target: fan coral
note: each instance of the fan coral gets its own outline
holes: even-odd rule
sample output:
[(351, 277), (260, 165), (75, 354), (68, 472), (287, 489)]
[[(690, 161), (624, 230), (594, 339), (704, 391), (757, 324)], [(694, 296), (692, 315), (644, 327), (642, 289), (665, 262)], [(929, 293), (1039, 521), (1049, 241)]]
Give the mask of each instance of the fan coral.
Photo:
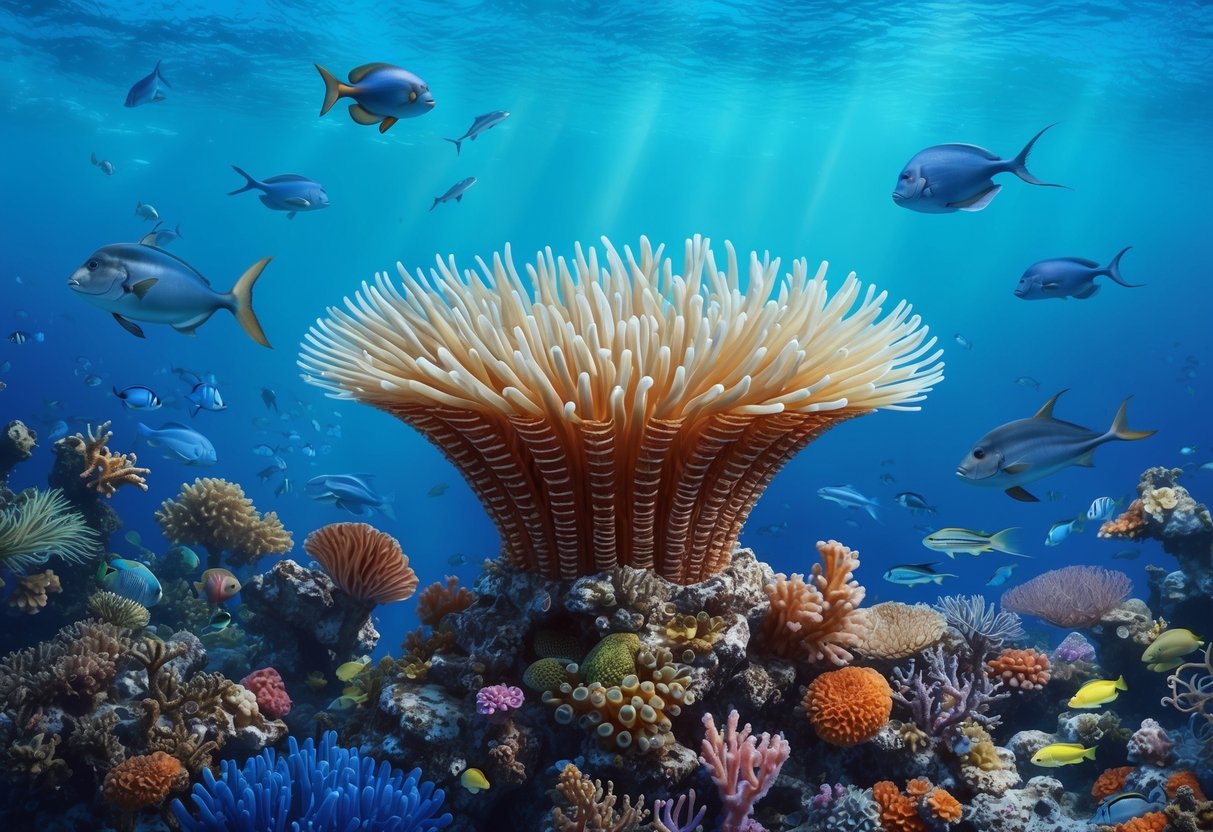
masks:
[(164, 536), (175, 543), (201, 546), (207, 550), (210, 567), (219, 567), (224, 551), (228, 554), (228, 563), (233, 566), (250, 564), (267, 554), (285, 554), (293, 548), (293, 540), (274, 512), (261, 516), (238, 484), (215, 478), (198, 478), (191, 484), (183, 485), (176, 500), (165, 500), (154, 515)]
[(817, 542), (816, 548), (824, 564), (813, 564), (810, 583), (806, 583), (801, 574), (793, 574), (790, 579), (779, 573), (774, 582), (763, 587), (771, 603), (762, 625), (766, 645), (776, 654), (815, 663), (826, 661), (838, 666), (848, 664), (853, 657), (848, 648), (855, 648), (862, 640), (862, 627), (855, 611), (864, 598), (865, 590), (851, 577), (860, 564), (857, 552), (834, 540)]
[(506, 715), (522, 707), (524, 700), (524, 694), (520, 688), (504, 684), (498, 684), (481, 688), (476, 695), (476, 707), (479, 714), (490, 717)]
[(812, 726), (820, 738), (834, 745), (848, 747), (867, 741), (877, 734), (888, 722), (892, 707), (892, 694), (888, 683), (884, 677), (871, 668), (846, 667), (822, 674), (808, 686), (802, 702)]
[(765, 796), (774, 783), (790, 754), (790, 746), (780, 733), (774, 737), (765, 732), (757, 737), (753, 736), (751, 727), (748, 723), (738, 732), (739, 713), (733, 709), (729, 715), (723, 736), (718, 730), (710, 712), (704, 715), (705, 736), (702, 742), (700, 761), (717, 787), (723, 808), (719, 823), (722, 832), (743, 832), (754, 828), (751, 817), (755, 804)]
[(841, 420), (880, 409), (910, 409), (943, 375), (933, 340), (906, 303), (879, 319), (886, 297), (849, 276), (832, 298), (827, 297), (824, 264), (811, 279), (803, 259), (779, 282), (779, 263), (751, 255), (745, 295), (731, 245), (726, 272), (719, 271), (708, 241), (698, 236), (686, 243), (683, 276), (642, 237), (638, 259), (629, 248), (620, 253), (604, 239), (605, 261), (578, 246), (573, 262), (541, 252), (524, 282), (514, 267), (510, 250), (460, 277), (454, 261), (439, 258), (429, 280), (399, 267), (403, 291), (382, 274), (308, 332), (299, 361), (306, 379), (339, 397), (356, 399), (396, 415), (438, 446), (462, 472), (498, 527), (509, 561), (550, 578), (574, 578), (622, 565), (652, 570), (674, 583), (696, 583), (726, 567), (746, 517), (774, 473), (810, 440)]
[(634, 806), (629, 797), (625, 796), (617, 811), (616, 806), (619, 799), (614, 793), (614, 784), (607, 780), (605, 788), (600, 780), (592, 780), (581, 772), (576, 765), (569, 763), (560, 771), (555, 790), (564, 805), (555, 807), (552, 816), (552, 826), (556, 832), (632, 832), (647, 818), (648, 812), (643, 807), (643, 795), (639, 797)]
[(239, 684), (254, 694), (260, 712), (272, 719), (279, 719), (289, 714), (292, 707), (292, 702), (281, 676), (277, 670), (272, 667), (266, 667), (253, 672), (241, 679)]
[(52, 570), (48, 570), (19, 578), (17, 585), (7, 600), (7, 604), (14, 609), (30, 614), (36, 614), (46, 607), (48, 600), (48, 594), (54, 594), (63, 591), (59, 579)]
[(59, 440), (83, 457), (83, 470), (80, 475), (81, 479), (92, 477), (87, 483), (88, 487), (108, 498), (112, 497), (121, 485), (132, 485), (144, 491), (148, 490), (145, 477), (151, 470), (137, 466), (137, 457), (135, 453), (114, 453), (106, 445), (113, 435), (108, 429), (110, 422), (106, 421), (97, 428), (97, 435), (93, 434), (91, 426), (86, 427), (87, 436), (78, 433)]
[(1071, 628), (1092, 627), (1126, 598), (1132, 586), (1131, 579), (1122, 572), (1095, 566), (1075, 565), (1049, 571), (1011, 589), (1002, 595), (1002, 605), (1010, 610), (1039, 617), (1057, 626)]
[(1095, 803), (1101, 802), (1108, 797), (1123, 791), (1128, 777), (1134, 770), (1134, 766), (1124, 766), (1107, 769), (1100, 773), (1091, 788), (1091, 796)]
[(476, 601), (476, 595), (466, 588), (457, 587), (459, 578), (447, 575), (445, 584), (436, 582), (423, 589), (418, 598), (416, 613), (420, 622), (426, 626), (437, 627), (445, 616), (465, 610)]
[(150, 614), (148, 609), (137, 602), (112, 592), (103, 590), (95, 593), (88, 599), (87, 607), (90, 614), (96, 618), (122, 628), (134, 630), (141, 629), (149, 624)]
[(1207, 799), (1194, 773), (1187, 770), (1181, 770), (1171, 775), (1165, 785), (1165, 791), (1169, 799), (1174, 800), (1179, 789), (1183, 787), (1190, 788), (1196, 800), (1203, 801)]
[(44, 564), (52, 555), (71, 562), (83, 562), (96, 556), (99, 551), (99, 542), (95, 533), (85, 522), (81, 515), (72, 510), (69, 502), (58, 488), (44, 491), (25, 492), (12, 504), (0, 512), (0, 564), (15, 572), (21, 572), (33, 566)]
[(317, 747), (310, 738), (301, 747), (293, 736), (289, 738), (289, 752), (281, 755), (271, 748), (246, 761), (242, 768), (233, 760), (222, 761), (218, 779), (210, 769), (203, 770), (202, 782), (195, 784), (190, 798), (200, 812), (194, 817), (178, 799), (173, 802), (172, 811), (183, 832), (228, 832), (240, 818), (254, 819), (257, 829), (375, 829), (384, 832), (430, 832), (447, 828), (452, 821), (450, 813), (439, 814), (446, 794), (428, 781), (422, 781), (419, 768), (406, 774), (362, 755), (356, 750), (338, 746), (335, 732), (326, 732)]
[(1050, 681), (1050, 662), (1047, 655), (1032, 649), (1005, 648), (996, 656), (987, 661), (989, 675), (994, 679), (999, 680), (1008, 687), (1023, 690), (1033, 690), (1042, 688)]
[(365, 523), (335, 523), (323, 527), (309, 534), (303, 544), (305, 551), (321, 565), (341, 590), (358, 600), (373, 604), (384, 604), (407, 599), (413, 595), (418, 585), (418, 580), (399, 544), (394, 538)]
[(177, 759), (161, 751), (157, 751), (147, 755), (130, 757), (110, 770), (104, 779), (102, 793), (106, 801), (121, 810), (131, 812), (160, 804), (173, 792), (182, 791), (189, 787), (189, 774)]
[(859, 610), (856, 614), (861, 627), (862, 639), (855, 650), (868, 658), (880, 660), (896, 660), (908, 657), (934, 645), (940, 640), (946, 627), (945, 617), (926, 604), (910, 605), (898, 602), (887, 602)]

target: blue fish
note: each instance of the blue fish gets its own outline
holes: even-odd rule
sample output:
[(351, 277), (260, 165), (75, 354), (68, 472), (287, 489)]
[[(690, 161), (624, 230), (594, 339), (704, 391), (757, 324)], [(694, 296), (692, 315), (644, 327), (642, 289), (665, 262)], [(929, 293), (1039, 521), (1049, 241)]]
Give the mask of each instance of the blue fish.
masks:
[(141, 440), (164, 451), (167, 458), (172, 458), (188, 465), (213, 465), (217, 460), (216, 450), (210, 440), (200, 433), (182, 424), (168, 421), (155, 430), (142, 423), (137, 424), (137, 442)]
[(427, 84), (419, 77), (405, 69), (384, 62), (376, 62), (359, 66), (349, 72), (349, 84), (343, 83), (321, 66), (315, 65), (325, 83), (325, 95), (320, 115), (325, 115), (341, 97), (353, 98), (356, 103), (349, 105), (349, 112), (355, 122), (365, 125), (379, 123), (379, 133), (384, 133), (400, 119), (424, 115), (434, 107), (435, 102)]
[(163, 76), (161, 70), (161, 64), (159, 60), (151, 73), (134, 84), (130, 89), (124, 105), (129, 108), (149, 103), (156, 103), (165, 100), (164, 87), (171, 88), (171, 84)]
[(451, 186), (443, 195), (434, 198), (430, 211), (434, 210), (437, 205), (452, 200), (460, 202), (465, 192), (478, 181), (475, 177), (468, 177)]
[(48, 441), (53, 442), (63, 438), (67, 435), (69, 428), (66, 422), (62, 420), (58, 420), (54, 424), (51, 429), (48, 436)]
[(389, 518), (394, 519), (394, 512), (391, 505), (392, 495), (381, 496), (374, 491), (366, 481), (372, 479), (370, 475), (322, 475), (309, 480), (305, 486), (305, 493), (317, 502), (330, 503), (359, 517), (370, 517), (376, 509)]
[(1002, 586), (1011, 576), (1013, 571), (1019, 564), (1009, 564), (997, 568), (991, 577), (987, 582), (986, 586)]
[(970, 144), (944, 144), (930, 147), (913, 156), (900, 174), (893, 196), (895, 203), (909, 209), (925, 213), (975, 212), (986, 208), (1002, 188), (991, 177), (1009, 171), (1030, 184), (1051, 187), (1066, 187), (1040, 181), (1026, 167), (1028, 156), (1035, 142), (1053, 125), (1049, 125), (1034, 136), (1017, 156), (1005, 161), (989, 150)]
[(219, 390), (217, 386), (208, 382), (201, 382), (196, 385), (190, 393), (184, 396), (190, 403), (192, 417), (196, 416), (199, 411), (203, 409), (214, 412), (224, 411), (226, 407)]
[(504, 111), (494, 111), (474, 117), (473, 123), (463, 135), (456, 139), (450, 138), (444, 139), (455, 144), (457, 154), (459, 156), (462, 140), (475, 140), (479, 135), (508, 118), (511, 113)]
[(148, 387), (136, 385), (131, 385), (119, 391), (116, 387), (112, 388), (115, 396), (122, 400), (127, 410), (146, 411), (159, 409), (162, 403), (156, 393)]
[(1138, 792), (1124, 792), (1107, 797), (1100, 803), (1090, 821), (1090, 826), (1114, 826), (1151, 812), (1160, 811), (1166, 807), (1168, 800), (1164, 791), (1157, 786), (1148, 797)]
[(879, 521), (878, 511), (879, 507), (878, 499), (868, 498), (851, 485), (843, 486), (830, 486), (819, 488), (816, 494), (821, 498), (847, 508), (854, 509), (858, 508), (864, 510), (875, 520)]
[(161, 228), (162, 223), (158, 222), (152, 231), (141, 240), (141, 244), (157, 246), (162, 247), (182, 237), (179, 222), (174, 229), (165, 228)]
[(247, 180), (244, 186), (227, 194), (234, 195), (255, 189), (263, 191), (259, 201), (272, 210), (285, 211), (288, 219), (293, 219), (297, 212), (319, 210), (329, 206), (330, 202), (324, 187), (320, 184), (301, 175), (295, 174), (284, 174), (271, 177), (263, 181), (259, 181), (237, 166), (233, 165), (233, 169)]
[(1131, 247), (1127, 247), (1118, 252), (1107, 267), (1101, 267), (1096, 261), (1074, 257), (1053, 258), (1037, 262), (1027, 269), (1021, 277), (1014, 291), (1016, 297), (1027, 300), (1048, 299), (1065, 299), (1069, 298), (1086, 299), (1097, 293), (1100, 287), (1094, 281), (1096, 277), (1105, 276), (1125, 287), (1138, 288), (1145, 284), (1127, 284), (1120, 272), (1120, 260)]
[(155, 606), (162, 598), (162, 588), (160, 582), (147, 566), (136, 561), (120, 558), (116, 558), (101, 564), (96, 575), (98, 583), (107, 590), (147, 607)]
[(168, 324), (183, 334), (191, 335), (219, 309), (231, 311), (250, 338), (264, 346), (270, 346), (252, 307), (252, 293), (254, 285), (271, 258), (263, 258), (247, 269), (229, 293), (216, 292), (205, 277), (186, 262), (164, 250), (148, 244), (146, 236), (139, 244), (110, 244), (97, 250), (69, 277), (68, 286), (87, 301), (109, 312), (122, 327), (137, 337), (145, 337), (142, 329), (134, 321)]

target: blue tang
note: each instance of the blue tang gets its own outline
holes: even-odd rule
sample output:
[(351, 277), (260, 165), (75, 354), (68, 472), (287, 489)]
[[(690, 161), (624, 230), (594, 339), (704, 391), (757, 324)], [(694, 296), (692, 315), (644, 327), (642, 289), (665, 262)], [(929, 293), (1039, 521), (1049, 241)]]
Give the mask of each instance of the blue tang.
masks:
[(1013, 571), (1019, 564), (1010, 564), (998, 567), (987, 582), (986, 586), (1002, 586), (1011, 576)]
[(435, 102), (427, 84), (412, 72), (387, 63), (377, 62), (363, 65), (349, 71), (349, 84), (343, 83), (321, 66), (315, 65), (325, 83), (325, 95), (320, 115), (325, 115), (341, 97), (353, 98), (356, 103), (349, 105), (349, 112), (354, 121), (364, 125), (379, 124), (379, 133), (384, 133), (400, 119), (424, 115), (434, 107)]
[(388, 517), (394, 519), (394, 512), (391, 505), (392, 495), (381, 496), (374, 491), (367, 482), (372, 477), (369, 475), (338, 474), (318, 476), (308, 481), (305, 486), (305, 493), (317, 502), (330, 503), (359, 517), (369, 517), (375, 509)]
[(157, 103), (166, 99), (164, 88), (171, 88), (171, 84), (163, 76), (161, 70), (161, 62), (158, 61), (153, 71), (147, 76), (138, 81), (130, 88), (125, 103), (126, 107), (130, 108), (149, 103)]
[(1030, 184), (1051, 187), (1066, 187), (1040, 181), (1028, 171), (1026, 165), (1029, 153), (1040, 136), (1053, 125), (1049, 125), (1034, 136), (1017, 156), (1010, 160), (1003, 160), (991, 151), (970, 144), (944, 144), (930, 147), (913, 156), (900, 174), (893, 196), (895, 203), (909, 209), (925, 213), (977, 212), (987, 207), (1001, 189), (1001, 185), (994, 184), (992, 176), (1009, 171)]
[(108, 590), (149, 608), (156, 605), (162, 598), (162, 588), (160, 582), (147, 566), (137, 561), (116, 558), (100, 565), (96, 577), (99, 584)]
[(458, 138), (446, 138), (445, 140), (454, 144), (459, 156), (461, 144), (464, 140), (475, 140), (479, 135), (508, 118), (510, 113), (506, 111), (495, 111), (474, 117), (473, 123), (463, 135)]
[(97, 250), (69, 277), (68, 286), (89, 302), (109, 312), (122, 327), (137, 337), (145, 337), (142, 329), (134, 321), (167, 324), (183, 334), (191, 335), (219, 309), (231, 311), (250, 338), (266, 347), (270, 346), (252, 307), (252, 288), (271, 258), (263, 258), (248, 268), (228, 293), (216, 292), (206, 278), (189, 264), (165, 250), (149, 244), (147, 236), (138, 244), (110, 244)]
[(174, 422), (167, 422), (157, 429), (153, 429), (142, 423), (138, 423), (136, 431), (137, 440), (145, 441), (151, 446), (161, 448), (167, 457), (176, 459), (186, 465), (213, 465), (217, 460), (216, 450), (210, 440), (200, 433), (185, 425)]
[(191, 416), (196, 416), (201, 409), (217, 412), (227, 409), (217, 385), (209, 382), (199, 382), (185, 398), (190, 402)]
[(271, 177), (263, 181), (259, 181), (237, 166), (233, 165), (233, 169), (247, 180), (244, 186), (227, 194), (234, 195), (255, 189), (263, 192), (259, 199), (269, 209), (288, 212), (287, 219), (293, 219), (297, 212), (318, 210), (329, 206), (330, 202), (324, 187), (320, 184), (301, 175), (295, 174), (284, 174)]
[(148, 387), (137, 385), (131, 385), (119, 391), (116, 387), (112, 388), (115, 396), (122, 400), (128, 410), (147, 411), (159, 409), (162, 403), (156, 393)]
[(465, 192), (478, 181), (475, 177), (468, 177), (452, 185), (443, 195), (434, 198), (430, 211), (432, 211), (438, 204), (447, 202), (452, 200), (460, 202)]
[(1116, 826), (1151, 812), (1162, 811), (1169, 802), (1165, 793), (1161, 788), (1155, 787), (1148, 798), (1143, 794), (1135, 792), (1124, 792), (1108, 796), (1099, 804), (1090, 821), (1090, 826)]
[(1120, 260), (1131, 247), (1126, 247), (1119, 252), (1106, 267), (1102, 267), (1096, 262), (1085, 258), (1071, 257), (1056, 258), (1039, 261), (1027, 269), (1021, 277), (1014, 291), (1016, 297), (1027, 300), (1076, 298), (1087, 300), (1099, 291), (1100, 286), (1094, 282), (1096, 277), (1105, 276), (1125, 287), (1136, 288), (1145, 284), (1131, 284), (1125, 281), (1120, 272)]

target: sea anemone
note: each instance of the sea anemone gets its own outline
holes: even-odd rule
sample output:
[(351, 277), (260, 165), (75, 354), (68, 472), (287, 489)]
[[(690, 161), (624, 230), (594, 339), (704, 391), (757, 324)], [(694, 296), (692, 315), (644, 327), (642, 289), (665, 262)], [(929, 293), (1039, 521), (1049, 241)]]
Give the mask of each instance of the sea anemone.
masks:
[(0, 511), (0, 563), (15, 572), (23, 572), (33, 566), (43, 564), (53, 555), (67, 561), (83, 562), (99, 554), (99, 542), (96, 535), (78, 512), (72, 510), (69, 502), (59, 489), (33, 492), (19, 499), (10, 507)]
[(910, 410), (943, 375), (934, 340), (904, 301), (881, 319), (886, 296), (849, 275), (832, 297), (827, 294), (824, 262), (812, 277), (803, 258), (780, 280), (779, 261), (751, 254), (744, 294), (735, 251), (727, 243), (727, 270), (719, 271), (707, 239), (697, 236), (686, 242), (683, 275), (642, 237), (638, 257), (603, 240), (605, 263), (596, 249), (578, 247), (571, 263), (545, 249), (520, 277), (509, 250), (461, 274), (453, 259), (437, 259), (437, 270), (412, 276), (400, 265), (401, 289), (383, 273), (310, 329), (299, 361), (306, 379), (340, 398), (355, 399), (389, 412), (419, 430), (460, 469), (494, 520), (511, 563), (550, 578), (574, 578), (622, 565), (653, 570), (668, 580), (684, 584), (700, 581), (726, 566), (747, 515), (776, 471), (811, 440), (842, 420), (880, 409)]

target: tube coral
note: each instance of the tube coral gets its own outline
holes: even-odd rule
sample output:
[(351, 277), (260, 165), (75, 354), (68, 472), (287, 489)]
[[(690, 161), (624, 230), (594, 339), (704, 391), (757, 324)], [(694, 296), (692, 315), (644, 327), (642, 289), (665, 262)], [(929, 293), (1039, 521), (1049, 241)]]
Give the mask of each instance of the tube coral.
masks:
[(860, 645), (864, 630), (862, 622), (854, 612), (865, 596), (865, 591), (852, 576), (860, 564), (858, 553), (832, 539), (828, 542), (818, 541), (816, 546), (823, 563), (813, 565), (810, 582), (806, 583), (801, 574), (793, 574), (790, 579), (782, 574), (776, 574), (774, 583), (763, 586), (771, 605), (761, 624), (766, 645), (777, 654), (814, 663), (827, 661), (839, 667), (852, 661), (850, 649)]
[(83, 562), (97, 555), (99, 551), (99, 542), (95, 533), (85, 522), (80, 514), (72, 510), (68, 501), (58, 488), (24, 495), (17, 502), (0, 512), (0, 564), (20, 573), (33, 566), (43, 564), (52, 556), (73, 562)]
[(219, 567), (222, 553), (227, 552), (229, 565), (247, 565), (268, 554), (285, 554), (293, 548), (293, 539), (274, 512), (261, 516), (238, 484), (215, 478), (198, 478), (191, 484), (183, 485), (177, 498), (164, 501), (155, 516), (163, 534), (174, 543), (203, 546), (208, 552), (210, 566)]
[(696, 583), (726, 567), (745, 519), (773, 475), (810, 440), (842, 420), (879, 409), (911, 409), (943, 375), (933, 340), (905, 302), (880, 318), (886, 294), (863, 289), (852, 273), (829, 298), (823, 264), (811, 278), (805, 260), (794, 261), (791, 274), (778, 280), (780, 261), (751, 256), (744, 295), (735, 252), (727, 243), (727, 270), (719, 271), (708, 240), (698, 236), (686, 242), (683, 275), (642, 237), (638, 257), (603, 240), (605, 263), (594, 248), (578, 248), (571, 263), (547, 250), (538, 256), (525, 281), (514, 267), (510, 249), (461, 275), (453, 259), (439, 259), (429, 278), (398, 267), (403, 289), (382, 274), (312, 327), (302, 346), (300, 362), (306, 379), (338, 397), (358, 400), (393, 414), (422, 433), (460, 469), (495, 522), (511, 563), (551, 578), (574, 578), (622, 565), (654, 570), (671, 582)]
[(304, 541), (304, 550), (323, 567), (340, 589), (356, 599), (374, 604), (384, 604), (407, 599), (413, 595), (418, 585), (418, 580), (399, 544), (393, 537), (365, 523), (334, 523), (313, 531)]
[(1130, 578), (1122, 572), (1095, 566), (1076, 565), (1048, 571), (1007, 591), (1001, 598), (1002, 607), (1013, 611), (1037, 616), (1059, 627), (1073, 628), (1092, 627), (1129, 595), (1132, 585)]
[(732, 709), (722, 735), (717, 728), (710, 712), (704, 715), (705, 736), (702, 742), (700, 761), (717, 787), (724, 810), (719, 820), (721, 832), (741, 832), (753, 828), (751, 816), (755, 804), (764, 797), (774, 783), (784, 763), (790, 755), (790, 746), (780, 733), (772, 738), (767, 732), (755, 738), (748, 723), (738, 732), (739, 713)]

